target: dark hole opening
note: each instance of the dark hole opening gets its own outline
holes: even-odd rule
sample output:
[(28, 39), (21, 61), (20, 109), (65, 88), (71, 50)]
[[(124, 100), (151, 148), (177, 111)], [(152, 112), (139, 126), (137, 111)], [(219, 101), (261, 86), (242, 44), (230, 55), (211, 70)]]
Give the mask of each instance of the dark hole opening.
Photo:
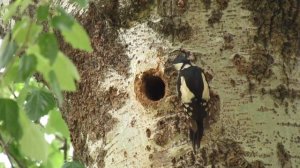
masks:
[(164, 97), (165, 91), (165, 84), (163, 80), (160, 77), (148, 75), (145, 75), (143, 78), (144, 88), (145, 94), (150, 100), (157, 101)]

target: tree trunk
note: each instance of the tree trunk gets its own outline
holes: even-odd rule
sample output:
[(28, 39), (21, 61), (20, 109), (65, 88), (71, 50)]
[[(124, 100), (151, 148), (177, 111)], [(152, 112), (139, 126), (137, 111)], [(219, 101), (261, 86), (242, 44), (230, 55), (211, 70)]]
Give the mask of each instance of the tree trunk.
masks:
[[(63, 109), (65, 118), (69, 126), (75, 151), (75, 157), (83, 162), (88, 167), (241, 167), (296, 167), (300, 165), (300, 111), (300, 68), (299, 64), (300, 52), (300, 0), (277, 1), (263, 0), (156, 0), (118, 0), (94, 0), (85, 14), (77, 16), (89, 33), (95, 51), (90, 54), (72, 50), (65, 44), (61, 47), (73, 60), (77, 66), (81, 75), (77, 93), (66, 94), (66, 99)], [(193, 63), (203, 68), (209, 81), (210, 89), (209, 114), (205, 122), (204, 136), (201, 142), (201, 149), (194, 153), (188, 137), (188, 121), (175, 91), (177, 74), (170, 63), (181, 49), (190, 52)]]

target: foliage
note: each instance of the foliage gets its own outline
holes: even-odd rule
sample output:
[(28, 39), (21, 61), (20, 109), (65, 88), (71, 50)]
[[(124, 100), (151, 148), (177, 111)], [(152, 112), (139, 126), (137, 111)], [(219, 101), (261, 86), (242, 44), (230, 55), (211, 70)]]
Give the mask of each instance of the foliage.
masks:
[(64, 164), (63, 167), (64, 168), (83, 168), (83, 167), (79, 162), (73, 161), (75, 162), (69, 162)]
[[(55, 168), (60, 167), (83, 167), (79, 162), (67, 162), (67, 149), (70, 142), (70, 134), (67, 127), (59, 111), (59, 107), (63, 102), (62, 91), (76, 91), (76, 81), (79, 81), (79, 74), (75, 66), (72, 62), (59, 48), (59, 44), (57, 38), (57, 34), (61, 34), (64, 40), (74, 48), (88, 52), (92, 52), (92, 49), (88, 35), (82, 26), (69, 14), (61, 6), (48, 0), (37, 1), (29, 0), (14, 0), (6, 9), (0, 12), (5, 25), (13, 27), (6, 35), (3, 40), (0, 49), (0, 141), (1, 143), (0, 152), (4, 152), (8, 157), (13, 167), (51, 167)], [(82, 8), (87, 7), (87, 0), (70, 0), (70, 2)], [(49, 134), (53, 134), (56, 138), (53, 141), (47, 142), (44, 136)], [(48, 116), (48, 122), (44, 126), (40, 121), (43, 116)], [(34, 79), (37, 76), (41, 76), (45, 83), (40, 83)]]

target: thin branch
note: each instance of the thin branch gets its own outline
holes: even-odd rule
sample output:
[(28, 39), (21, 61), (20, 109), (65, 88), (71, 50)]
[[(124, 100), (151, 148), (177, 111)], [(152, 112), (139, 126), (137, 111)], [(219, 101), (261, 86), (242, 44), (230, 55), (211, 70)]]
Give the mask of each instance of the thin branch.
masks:
[[(10, 66), (14, 66), (13, 65), (17, 57), (19, 57), (19, 55), (25, 51), (30, 35), (31, 30), (32, 28), (33, 22), (34, 21), (30, 20), (29, 27), (25, 37), (25, 39), (22, 45), (20, 46), (22, 47), (19, 47), (12, 58), (12, 60), (8, 64), (6, 69), (9, 69), (10, 69)], [(10, 40), (12, 40), (12, 33), (9, 33), (10, 37)], [(5, 70), (4, 74), (3, 72), (3, 76), (6, 75), (7, 71), (8, 70)], [(2, 82), (4, 81), (0, 79), (0, 82)]]
[[(60, 135), (54, 134), (53, 134), (57, 140), (61, 142), (62, 144), (63, 142), (63, 146), (59, 148), (59, 150), (63, 150), (64, 154), (64, 160), (66, 163), (67, 159), (68, 145), (68, 143), (67, 138), (63, 137), (58, 136)], [(46, 128), (39, 122), (36, 122), (36, 124), (40, 125), (42, 128)]]
[(12, 159), (17, 163), (18, 167), (23, 168), (25, 168), (25, 166), (23, 166), (21, 162), (15, 157), (13, 157), (15, 156), (11, 154), (8, 149), (7, 146), (4, 141), (0, 133), (0, 143), (9, 160), (12, 167), (13, 168), (14, 168), (13, 163), (11, 159)]
[(65, 143), (65, 138), (58, 136), (60, 135), (54, 134), (56, 139), (57, 139), (63, 143)]
[(61, 149), (63, 150), (64, 154), (64, 162), (68, 161), (67, 160), (67, 155), (68, 147), (67, 142), (67, 138), (64, 138), (64, 144), (62, 148)]
[(9, 86), (8, 88), (11, 93), (14, 97), (16, 100), (17, 98), (17, 97), (14, 92), (12, 88)]
[(9, 154), (9, 153), (6, 148), (6, 144), (4, 142), (0, 134), (0, 142), (3, 149), (8, 158), (9, 161), (12, 168), (14, 168), (13, 162), (10, 155)]
[(15, 56), (18, 57), (18, 55), (20, 55), (23, 51), (23, 49), (24, 51), (26, 47), (29, 39), (31, 30), (33, 23), (32, 19), (31, 21), (30, 19), (29, 27), (27, 33), (25, 37), (25, 39), (22, 45), (16, 52)]
[(62, 147), (58, 149), (63, 150), (64, 154), (64, 162), (68, 161), (67, 160), (67, 153), (68, 149), (67, 140), (68, 139), (64, 138), (64, 143)]

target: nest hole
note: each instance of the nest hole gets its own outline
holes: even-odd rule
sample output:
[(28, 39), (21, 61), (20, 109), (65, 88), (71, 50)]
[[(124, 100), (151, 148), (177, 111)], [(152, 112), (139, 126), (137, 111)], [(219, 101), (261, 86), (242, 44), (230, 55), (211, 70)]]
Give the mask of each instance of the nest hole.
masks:
[(143, 86), (143, 90), (145, 95), (148, 99), (153, 101), (157, 101), (163, 98), (165, 94), (165, 84), (163, 80), (158, 76), (153, 76), (155, 75), (146, 74), (148, 75), (143, 76), (142, 81)]
[(143, 106), (147, 107), (151, 107), (149, 106), (156, 108), (160, 105), (161, 99), (162, 101), (167, 94), (168, 96), (168, 84), (163, 74), (157, 69), (150, 69), (148, 70), (136, 75), (134, 83), (134, 89), (136, 96), (137, 99)]

